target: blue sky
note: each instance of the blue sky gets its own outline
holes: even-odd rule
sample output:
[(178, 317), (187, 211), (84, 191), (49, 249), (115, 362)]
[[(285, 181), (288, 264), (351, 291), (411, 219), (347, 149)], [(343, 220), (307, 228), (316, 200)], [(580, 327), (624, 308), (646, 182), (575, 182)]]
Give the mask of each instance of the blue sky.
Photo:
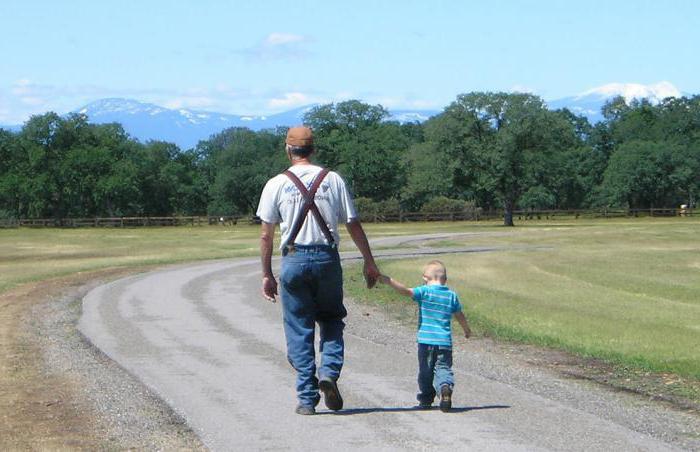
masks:
[(687, 93), (700, 93), (700, 26), (700, 1), (553, 1), (427, 1), (249, 1), (161, 1), (3, 0), (0, 4), (0, 123), (18, 123), (35, 113), (52, 110), (62, 113), (101, 97), (128, 97), (163, 105), (243, 114), (276, 112), (311, 103), (357, 98), (391, 108), (440, 109), (461, 93), (477, 90), (528, 90), (549, 100), (572, 95), (612, 82), (651, 84), (666, 80)]

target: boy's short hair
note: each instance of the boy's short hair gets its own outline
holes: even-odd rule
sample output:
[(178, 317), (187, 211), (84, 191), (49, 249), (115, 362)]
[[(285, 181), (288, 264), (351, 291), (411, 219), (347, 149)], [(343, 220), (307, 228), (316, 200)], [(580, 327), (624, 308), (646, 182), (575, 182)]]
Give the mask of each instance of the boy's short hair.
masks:
[(424, 266), (423, 274), (427, 278), (433, 280), (439, 280), (443, 282), (447, 280), (447, 273), (445, 265), (441, 261), (437, 260), (433, 260), (429, 262)]

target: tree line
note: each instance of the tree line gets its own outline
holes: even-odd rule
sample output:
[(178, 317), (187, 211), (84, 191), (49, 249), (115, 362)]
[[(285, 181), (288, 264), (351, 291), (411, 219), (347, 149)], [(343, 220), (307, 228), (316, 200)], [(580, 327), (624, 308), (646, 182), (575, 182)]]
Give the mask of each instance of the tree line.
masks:
[[(422, 123), (391, 122), (386, 108), (354, 100), (315, 107), (306, 114), (303, 121), (315, 130), (318, 162), (343, 174), (363, 208), (420, 211), (466, 205), (505, 210), (505, 224), (511, 224), (514, 209), (569, 209), (607, 206), (641, 208), (695, 205), (700, 193), (700, 96), (669, 98), (657, 104), (638, 99), (628, 103), (621, 97), (609, 101), (602, 109), (603, 121), (594, 124), (566, 109), (550, 111), (542, 99), (532, 94), (476, 92), (460, 95), (439, 114)], [(108, 216), (244, 215), (253, 213), (265, 181), (288, 166), (284, 149), (285, 127), (255, 132), (245, 128), (228, 128), (186, 151), (163, 141), (140, 142), (130, 137), (119, 124), (94, 125), (84, 115), (48, 113), (31, 117), (17, 133), (0, 129), (0, 217), (53, 218)]]

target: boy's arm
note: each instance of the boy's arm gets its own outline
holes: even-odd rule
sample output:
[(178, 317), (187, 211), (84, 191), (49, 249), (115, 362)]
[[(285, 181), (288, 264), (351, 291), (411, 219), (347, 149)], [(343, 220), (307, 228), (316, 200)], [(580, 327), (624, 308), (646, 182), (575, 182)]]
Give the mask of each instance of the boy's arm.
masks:
[(379, 280), (382, 284), (385, 284), (389, 285), (400, 294), (410, 297), (413, 297), (413, 290), (404, 286), (403, 284), (395, 280), (388, 276), (384, 275), (380, 275)]
[(464, 335), (467, 339), (468, 338), (470, 337), (472, 333), (467, 320), (463, 312), (460, 311), (454, 314), (455, 318), (460, 325), (464, 331)]

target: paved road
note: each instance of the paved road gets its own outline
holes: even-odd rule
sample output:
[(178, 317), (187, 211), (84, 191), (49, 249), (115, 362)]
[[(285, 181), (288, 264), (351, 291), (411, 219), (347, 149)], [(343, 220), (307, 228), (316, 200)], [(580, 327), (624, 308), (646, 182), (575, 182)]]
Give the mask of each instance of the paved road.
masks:
[[(500, 450), (668, 450), (669, 445), (581, 408), (575, 403), (549, 398), (541, 391), (522, 389), (475, 370), (479, 354), (455, 364), (457, 387), (453, 413), (414, 411), (416, 366), (414, 353), (401, 349), (385, 334), (385, 340), (377, 340), (373, 334), (347, 328), (347, 361), (341, 381), (346, 410), (337, 414), (321, 410), (320, 415), (309, 417), (295, 415), (294, 376), (286, 360), (280, 306), (263, 301), (259, 294), (259, 259), (240, 259), (174, 267), (123, 279), (95, 289), (86, 296), (79, 328), (92, 343), (154, 390), (189, 423), (211, 450)], [(349, 318), (350, 324), (364, 322), (356, 316)], [(488, 251), (494, 249), (482, 248), (470, 251)]]

